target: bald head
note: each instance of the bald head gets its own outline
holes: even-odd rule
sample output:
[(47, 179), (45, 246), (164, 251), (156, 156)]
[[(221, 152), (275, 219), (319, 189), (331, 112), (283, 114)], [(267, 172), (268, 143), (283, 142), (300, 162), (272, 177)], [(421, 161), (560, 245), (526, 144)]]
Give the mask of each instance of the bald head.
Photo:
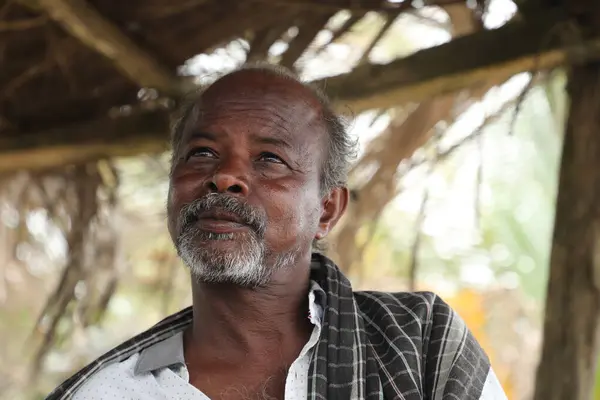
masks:
[(252, 68), (252, 69), (247, 68), (236, 71), (224, 76), (212, 84), (200, 95), (203, 102), (211, 102), (226, 97), (231, 98), (237, 96), (252, 96), (260, 100), (267, 105), (276, 98), (284, 101), (283, 107), (288, 103), (296, 103), (301, 104), (312, 110), (315, 115), (318, 114), (322, 118), (323, 105), (313, 90), (293, 77), (293, 75), (287, 75), (277, 70)]
[(290, 122), (294, 125), (308, 125), (323, 132), (325, 149), (320, 172), (322, 192), (326, 192), (333, 188), (345, 185), (349, 166), (355, 154), (355, 142), (349, 137), (342, 119), (334, 113), (327, 97), (319, 90), (299, 80), (295, 74), (285, 68), (269, 64), (249, 64), (223, 76), (204, 89), (191, 95), (182, 105), (172, 131), (172, 148), (177, 149), (185, 132), (209, 109), (213, 112), (219, 112), (213, 105), (234, 105), (237, 98), (254, 99), (255, 107), (263, 107), (271, 110), (273, 115), (279, 115), (280, 122), (275, 118), (267, 123), (283, 126)]

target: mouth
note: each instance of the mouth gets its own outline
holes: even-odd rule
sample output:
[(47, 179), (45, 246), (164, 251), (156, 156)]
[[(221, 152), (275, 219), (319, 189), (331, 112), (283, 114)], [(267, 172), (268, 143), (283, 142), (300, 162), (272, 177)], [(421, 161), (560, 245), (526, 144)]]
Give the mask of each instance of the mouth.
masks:
[(217, 233), (232, 233), (249, 229), (249, 226), (240, 219), (237, 215), (219, 210), (212, 210), (200, 214), (196, 222), (196, 226), (200, 229), (208, 232)]

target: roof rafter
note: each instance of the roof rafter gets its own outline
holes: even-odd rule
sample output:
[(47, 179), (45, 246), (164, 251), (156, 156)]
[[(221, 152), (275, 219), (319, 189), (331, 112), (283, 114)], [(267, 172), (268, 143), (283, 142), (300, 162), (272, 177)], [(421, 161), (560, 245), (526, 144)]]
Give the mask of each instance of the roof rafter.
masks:
[[(250, 43), (250, 48), (247, 54), (247, 60), (250, 61), (264, 60), (268, 57), (271, 46), (282, 37), (285, 32), (289, 30), (290, 26), (293, 26), (293, 19), (286, 21), (283, 23), (261, 29), (254, 33), (254, 36)], [(296, 19), (297, 13), (292, 16)]]
[(300, 25), (298, 35), (291, 40), (288, 48), (281, 57), (280, 64), (288, 68), (293, 69), (294, 65), (320, 32), (324, 29), (332, 14), (325, 14), (320, 16), (307, 15), (305, 23)]
[(418, 102), (441, 94), (450, 93), (490, 81), (501, 83), (517, 73), (546, 70), (600, 58), (600, 37), (575, 44), (561, 45), (553, 34), (562, 20), (550, 13), (526, 23), (511, 23), (494, 30), (485, 31), (461, 37), (439, 46), (420, 51), (412, 55), (387, 64), (359, 66), (351, 72), (323, 80), (320, 84), (327, 88), (327, 93), (344, 108), (350, 108), (356, 112), (374, 108), (384, 108), (409, 101)]
[(136, 154), (164, 152), (168, 145), (168, 129), (170, 118), (169, 113), (163, 109), (134, 113), (127, 116), (115, 118), (108, 117), (94, 121), (45, 131), (14, 135), (7, 135), (0, 137), (0, 173), (21, 169), (41, 170), (73, 163), (79, 163), (99, 158), (110, 157), (131, 156)]
[[(547, 15), (536, 22), (530, 21), (527, 25), (514, 23), (496, 30), (477, 33), (459, 38), (437, 47), (424, 50), (413, 55), (384, 65), (367, 65), (359, 67), (352, 72), (313, 82), (323, 88), (333, 101), (337, 109), (343, 111), (349, 108), (355, 113), (375, 108), (389, 108), (409, 101), (416, 102), (442, 94), (485, 85), (499, 84), (514, 75), (523, 72), (548, 69), (600, 58), (600, 38), (565, 47), (554, 44), (542, 49), (541, 44), (548, 43), (548, 34), (557, 23), (557, 19)], [(96, 157), (125, 156), (167, 149), (169, 111), (163, 110), (154, 112), (92, 122), (86, 125), (49, 131), (22, 134), (14, 138), (0, 138), (0, 172), (24, 168), (45, 168)]]
[(84, 0), (26, 0), (23, 4), (42, 10), (67, 31), (87, 46), (108, 59), (130, 79), (141, 87), (148, 87), (156, 89), (166, 94), (179, 94), (183, 89), (185, 81), (176, 76), (175, 72), (164, 67), (153, 57), (142, 49)]
[[(348, 10), (356, 13), (360, 13), (364, 14), (371, 11), (378, 12), (388, 12), (397, 13), (403, 11), (414, 9), (412, 2), (406, 1), (398, 3), (382, 0), (378, 1), (368, 0), (345, 0), (327, 1), (317, 0), (319, 1), (309, 0), (252, 0), (259, 2), (268, 2), (269, 4), (284, 5), (289, 7), (304, 8), (309, 8), (314, 11), (333, 12), (344, 10)], [(431, 5), (438, 6), (462, 2), (464, 0), (438, 0), (431, 4), (426, 1), (424, 6)]]

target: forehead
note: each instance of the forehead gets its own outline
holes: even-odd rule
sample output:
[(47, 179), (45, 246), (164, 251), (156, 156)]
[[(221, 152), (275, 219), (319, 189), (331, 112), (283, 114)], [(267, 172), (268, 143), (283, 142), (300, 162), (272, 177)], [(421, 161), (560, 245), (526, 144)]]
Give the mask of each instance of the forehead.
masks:
[(218, 124), (230, 122), (240, 122), (255, 127), (259, 125), (263, 127), (295, 133), (308, 127), (323, 127), (322, 116), (322, 107), (317, 97), (307, 88), (300, 83), (291, 79), (273, 74), (260, 71), (241, 71), (222, 78), (209, 87), (199, 98), (195, 104), (195, 111), (188, 122), (194, 125), (201, 124)]

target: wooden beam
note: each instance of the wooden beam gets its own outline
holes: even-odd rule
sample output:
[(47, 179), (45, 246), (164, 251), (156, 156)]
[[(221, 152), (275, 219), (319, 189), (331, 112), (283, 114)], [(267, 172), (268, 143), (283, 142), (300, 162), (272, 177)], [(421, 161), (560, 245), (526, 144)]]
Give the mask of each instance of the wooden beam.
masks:
[[(265, 3), (269, 5), (282, 5), (290, 7), (294, 7), (300, 9), (311, 9), (312, 11), (335, 12), (343, 10), (347, 10), (358, 13), (364, 14), (368, 12), (391, 12), (395, 13), (412, 9), (414, 9), (413, 3), (408, 1), (400, 2), (391, 2), (367, 0), (349, 0), (337, 1), (309, 0), (252, 0), (255, 2)], [(434, 1), (425, 1), (424, 6), (443, 6), (461, 2), (464, 0), (438, 0)]]
[(0, 136), (0, 173), (23, 169), (42, 170), (69, 164), (75, 164), (99, 158), (132, 156), (145, 153), (157, 153), (168, 149), (169, 141), (168, 129), (169, 125), (169, 114), (165, 109), (156, 111), (139, 113), (116, 118), (107, 118), (87, 123), (46, 131), (11, 136), (7, 135)]
[(283, 36), (283, 35), (293, 24), (293, 19), (288, 19), (283, 23), (261, 29), (254, 33), (254, 36), (250, 44), (250, 48), (247, 54), (247, 61), (251, 62), (264, 60), (268, 58), (269, 51), (272, 45)]
[(445, 44), (418, 52), (408, 57), (394, 61), (388, 64), (360, 66), (349, 73), (322, 80), (316, 84), (324, 87), (333, 100), (337, 102), (341, 110), (351, 109), (355, 113), (374, 108), (384, 108), (408, 102), (419, 102), (442, 94), (451, 93), (467, 88), (492, 81), (500, 83), (514, 75), (522, 72), (551, 69), (569, 64), (576, 64), (600, 58), (600, 37), (575, 44), (561, 47), (557, 40), (555, 27), (563, 21), (552, 14), (548, 14), (527, 23), (512, 23), (498, 29), (477, 33), (459, 38)]
[[(600, 121), (600, 62), (591, 62), (584, 65), (579, 65), (568, 69), (567, 92), (569, 96), (569, 111), (563, 143), (546, 300), (545, 308), (543, 338), (540, 361), (538, 367), (533, 400), (585, 400), (596, 398), (598, 357), (600, 353)], [(570, 15), (582, 16), (578, 34), (589, 35), (600, 35), (600, 3), (596, 0), (563, 1)]]
[(384, 16), (385, 22), (380, 28), (375, 36), (370, 40), (358, 62), (358, 66), (359, 65), (369, 64), (369, 57), (371, 53), (375, 47), (380, 41), (385, 34), (389, 31), (393, 24), (396, 20), (398, 16), (397, 14), (390, 14)]
[(352, 30), (352, 29), (358, 22), (362, 20), (364, 14), (360, 14), (353, 13), (336, 31), (332, 32), (332, 35), (329, 41), (321, 45), (315, 52), (316, 55), (318, 55), (324, 51), (329, 45), (337, 41), (341, 37)]
[(288, 49), (282, 54), (279, 64), (288, 68), (293, 69), (296, 62), (314, 40), (318, 33), (322, 31), (333, 14), (327, 14), (316, 16), (309, 14), (304, 17), (302, 22), (298, 27), (299, 30), (297, 36), (290, 41)]
[[(552, 43), (544, 50), (548, 33), (556, 23), (557, 19), (545, 17), (536, 22), (526, 25), (516, 24), (495, 30), (462, 37), (443, 45), (422, 51), (412, 56), (384, 65), (358, 67), (354, 72), (314, 82), (316, 86), (321, 86), (332, 99), (336, 108), (345, 112), (349, 108), (355, 113), (374, 108), (388, 108), (410, 101), (420, 101), (467, 88), (501, 83), (515, 74), (536, 69), (545, 69), (600, 58), (600, 39), (590, 40), (574, 47), (560, 48)], [(0, 171), (13, 170), (23, 168), (45, 168), (100, 157), (135, 155), (144, 152), (157, 152), (167, 149), (167, 112), (163, 110), (161, 116), (136, 115), (122, 118), (116, 121), (106, 119), (80, 126), (45, 132), (31, 133), (18, 138), (2, 137), (0, 141)], [(161, 123), (156, 123), (156, 118), (160, 119)]]
[(600, 341), (600, 134), (600, 64), (591, 64), (571, 69), (569, 76), (570, 113), (564, 137), (550, 266), (550, 273), (547, 293), (542, 351), (536, 381), (535, 400), (585, 400), (593, 398)]
[[(175, 72), (164, 67), (150, 55), (140, 48), (128, 37), (84, 0), (35, 0), (35, 5), (40, 8), (67, 31), (83, 43), (108, 59), (129, 78), (141, 87), (147, 87), (156, 89), (165, 94), (179, 94), (183, 89), (184, 81), (176, 76)], [(24, 3), (32, 7), (31, 0)]]

